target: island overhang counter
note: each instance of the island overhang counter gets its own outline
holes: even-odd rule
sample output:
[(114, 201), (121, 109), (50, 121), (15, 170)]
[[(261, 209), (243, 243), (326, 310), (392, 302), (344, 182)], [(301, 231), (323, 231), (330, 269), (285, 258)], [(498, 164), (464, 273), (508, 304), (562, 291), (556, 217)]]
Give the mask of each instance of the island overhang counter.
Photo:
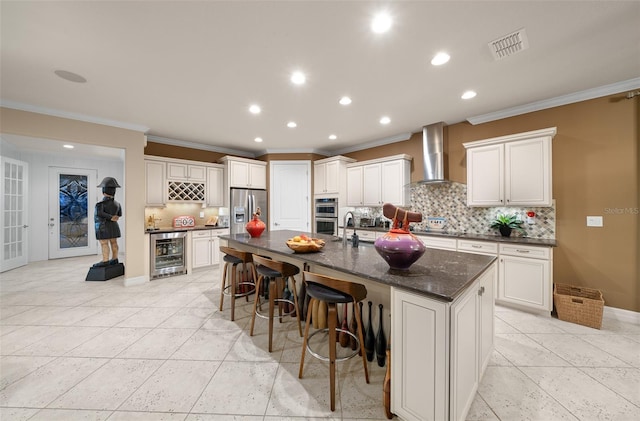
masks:
[(322, 250), (315, 253), (295, 253), (286, 245), (286, 241), (301, 233), (297, 231), (265, 231), (258, 239), (244, 233), (220, 237), (232, 247), (296, 264), (302, 269), (365, 284), (371, 298), (390, 307), (391, 320), (389, 324), (391, 355), (391, 411), (403, 420), (464, 420), (475, 395), (479, 382), (493, 350), (494, 287), (497, 277), (496, 257), (442, 250), (430, 249), (406, 271), (392, 270), (377, 252), (372, 244), (346, 245), (330, 236), (306, 233), (327, 242)]

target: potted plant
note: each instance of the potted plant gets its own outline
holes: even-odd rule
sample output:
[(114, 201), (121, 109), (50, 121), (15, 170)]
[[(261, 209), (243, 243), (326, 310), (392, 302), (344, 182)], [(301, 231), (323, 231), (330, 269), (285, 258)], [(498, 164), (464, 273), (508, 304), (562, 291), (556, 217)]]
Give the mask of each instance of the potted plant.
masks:
[(521, 226), (523, 223), (523, 221), (517, 219), (517, 215), (498, 214), (496, 218), (492, 223), (490, 227), (492, 228), (496, 228), (500, 231), (501, 235), (505, 237), (509, 237), (514, 229), (524, 234), (526, 232)]

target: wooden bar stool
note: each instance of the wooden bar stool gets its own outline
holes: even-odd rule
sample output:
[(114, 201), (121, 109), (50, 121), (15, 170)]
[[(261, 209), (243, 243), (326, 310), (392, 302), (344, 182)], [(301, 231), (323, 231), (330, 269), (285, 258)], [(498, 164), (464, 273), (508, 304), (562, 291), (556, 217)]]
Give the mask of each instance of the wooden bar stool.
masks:
[[(228, 295), (231, 299), (231, 321), (235, 320), (235, 298), (247, 297), (256, 291), (255, 281), (257, 277), (251, 253), (224, 246), (220, 246), (220, 251), (226, 254), (223, 258), (224, 263), (221, 287), (221, 292), (219, 310), (223, 310), (224, 295)], [(229, 266), (231, 264), (230, 284), (227, 286), (227, 274)], [(242, 268), (240, 280), (237, 279), (237, 273), (240, 264), (242, 264)], [(244, 286), (246, 290), (238, 293), (238, 286)]]
[[(296, 266), (290, 263), (277, 261), (261, 256), (253, 254), (252, 258), (255, 265), (258, 276), (256, 283), (256, 290), (260, 291), (263, 282), (268, 282), (269, 312), (267, 317), (259, 312), (260, 302), (260, 296), (256, 293), (254, 304), (253, 313), (250, 330), (250, 335), (253, 336), (255, 320), (256, 316), (269, 319), (269, 353), (272, 349), (273, 323), (275, 308), (275, 304), (278, 303), (279, 315), (280, 322), (282, 322), (282, 317), (293, 312), (284, 313), (282, 303), (293, 303), (297, 320), (299, 333), (302, 337), (302, 332), (300, 316), (301, 312), (298, 302), (295, 275), (299, 273), (300, 269)], [(282, 292), (289, 279), (291, 279), (293, 301), (283, 298)]]
[[(304, 271), (303, 276), (303, 281), (305, 285), (307, 294), (314, 299), (326, 302), (328, 306), (328, 312), (327, 316), (329, 340), (329, 357), (323, 357), (313, 351), (309, 346), (308, 341), (310, 337), (325, 330), (318, 330), (309, 337), (309, 330), (311, 318), (311, 311), (307, 313), (299, 372), (299, 378), (303, 377), (304, 362), (306, 350), (315, 357), (329, 362), (330, 372), (330, 401), (331, 411), (335, 411), (335, 380), (336, 362), (346, 360), (358, 354), (358, 349), (345, 358), (336, 359), (336, 343), (337, 331), (346, 333), (355, 338), (353, 333), (338, 328), (336, 303), (346, 304), (351, 303), (355, 306), (367, 297), (367, 291), (364, 285)], [(364, 351), (363, 327), (360, 312), (355, 312), (358, 329), (358, 334), (356, 338), (358, 344), (358, 348), (362, 349), (362, 359), (366, 383), (369, 383), (369, 379), (366, 355)]]

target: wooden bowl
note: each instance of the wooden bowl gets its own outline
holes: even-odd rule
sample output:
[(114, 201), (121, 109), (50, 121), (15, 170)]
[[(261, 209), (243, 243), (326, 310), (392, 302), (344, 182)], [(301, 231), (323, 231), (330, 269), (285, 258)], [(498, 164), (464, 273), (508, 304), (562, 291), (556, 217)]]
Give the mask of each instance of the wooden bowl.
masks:
[(321, 250), (325, 245), (325, 241), (320, 239), (313, 238), (309, 241), (304, 243), (302, 242), (295, 242), (291, 239), (287, 240), (286, 245), (296, 253), (304, 253), (317, 252)]

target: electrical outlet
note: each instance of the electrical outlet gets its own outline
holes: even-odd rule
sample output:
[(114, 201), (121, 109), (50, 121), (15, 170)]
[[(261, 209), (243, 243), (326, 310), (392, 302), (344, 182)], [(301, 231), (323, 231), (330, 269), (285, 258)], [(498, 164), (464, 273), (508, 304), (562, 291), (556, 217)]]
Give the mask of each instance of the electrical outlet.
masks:
[(200, 219), (201, 218), (204, 218), (204, 211), (201, 211), (199, 214)]
[(589, 227), (603, 227), (603, 217), (601, 216), (587, 216), (586, 218), (588, 228)]

